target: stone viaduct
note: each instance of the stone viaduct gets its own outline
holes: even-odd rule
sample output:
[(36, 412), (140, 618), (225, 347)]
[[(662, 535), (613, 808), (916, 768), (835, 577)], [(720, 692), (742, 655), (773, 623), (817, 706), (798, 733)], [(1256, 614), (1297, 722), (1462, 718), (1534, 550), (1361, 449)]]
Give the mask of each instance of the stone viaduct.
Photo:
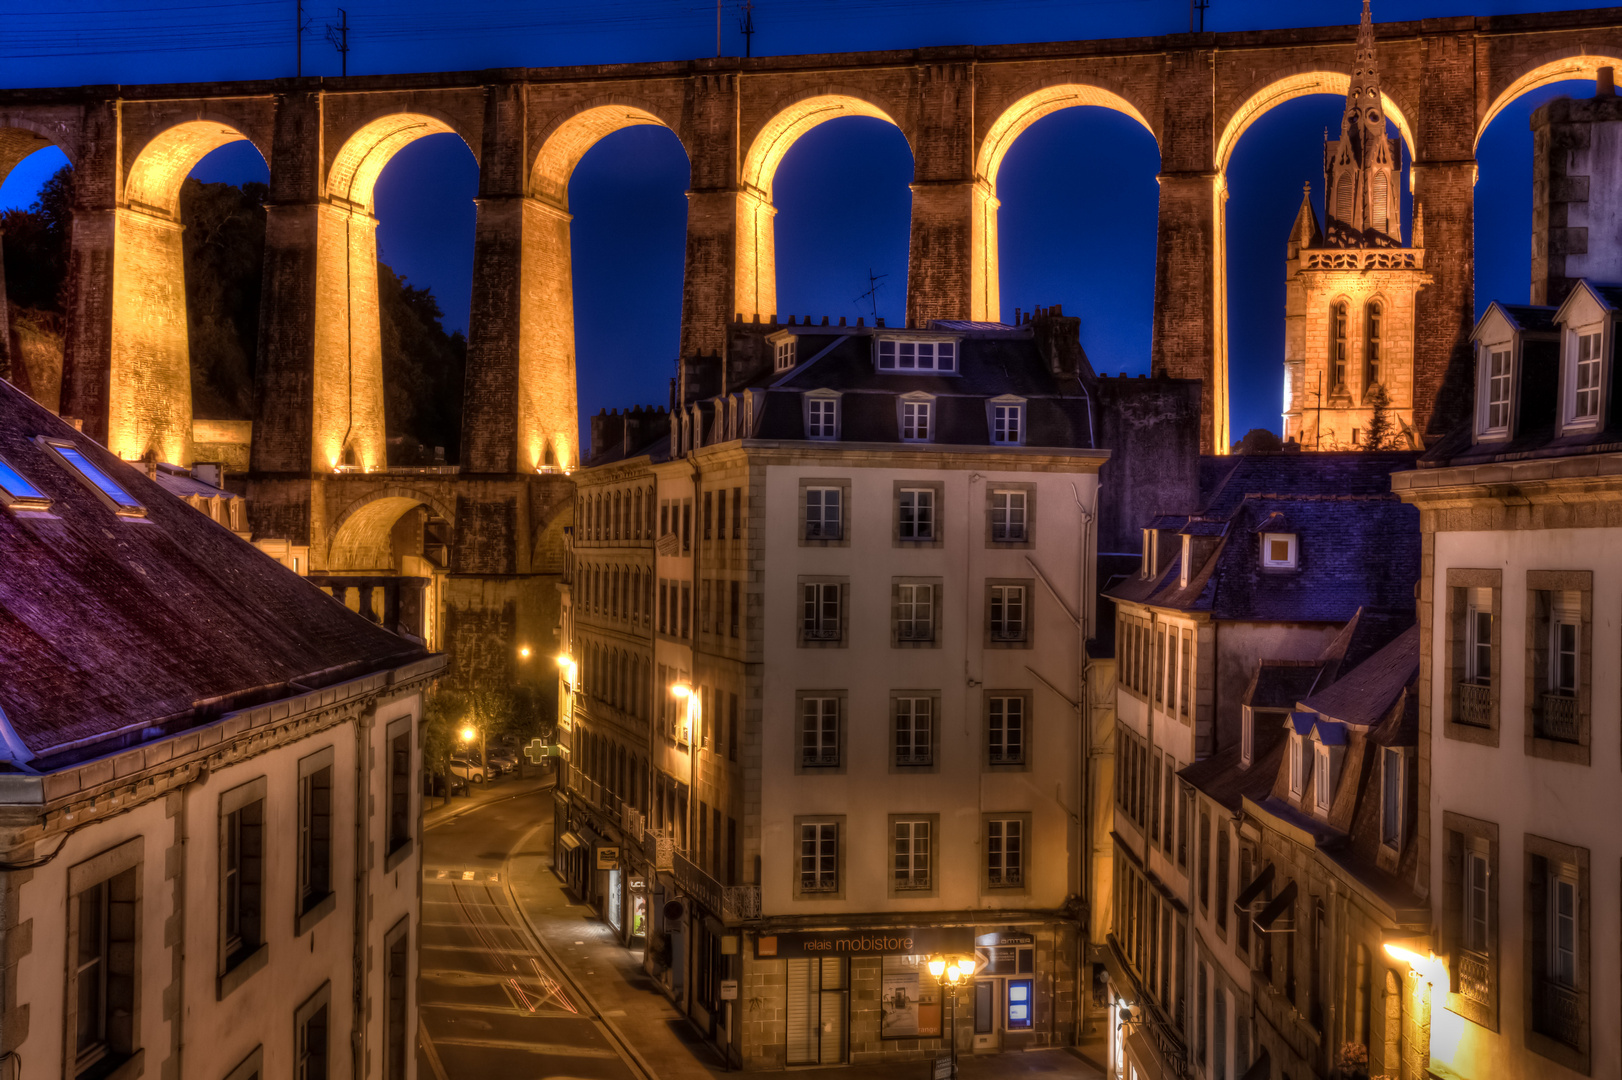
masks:
[[(344, 524), (387, 532), (389, 510), (360, 511), (374, 497), (405, 513), (408, 495), (386, 493), (384, 443), (373, 187), (392, 155), (420, 136), (453, 131), (473, 150), (480, 172), (460, 474), (431, 482), (455, 529), (454, 570), (484, 584), (534, 574), (533, 538), (555, 529), (571, 503), (560, 470), (578, 462), (568, 181), (575, 164), (601, 138), (625, 126), (661, 124), (679, 136), (691, 164), (681, 335), (683, 356), (720, 352), (727, 320), (775, 318), (774, 171), (798, 137), (827, 120), (860, 114), (897, 125), (915, 159), (906, 317), (998, 318), (997, 173), (1010, 145), (1036, 120), (1068, 106), (1099, 105), (1133, 117), (1157, 139), (1161, 161), (1152, 361), (1155, 372), (1205, 381), (1203, 445), (1220, 451), (1228, 445), (1225, 208), (1228, 160), (1246, 129), (1273, 106), (1312, 93), (1344, 94), (1354, 60), (1354, 25), (1324, 28), (866, 53), (389, 76), (0, 91), (0, 179), (29, 152), (55, 142), (74, 165), (77, 181), (61, 411), (124, 456), (190, 462), (192, 426), (178, 207), (179, 185), (203, 155), (232, 140), (252, 141), (271, 172), (251, 474), (255, 534), (309, 544), (312, 568), (346, 571), (333, 556), (377, 546), (338, 535)], [(1420, 423), (1446, 421), (1465, 381), (1473, 307), (1473, 191), (1476, 141), (1495, 114), (1528, 89), (1622, 65), (1622, 7), (1579, 11), (1382, 24), (1377, 28), (1386, 108), (1406, 143), (1433, 283), (1419, 298), (1415, 413)]]

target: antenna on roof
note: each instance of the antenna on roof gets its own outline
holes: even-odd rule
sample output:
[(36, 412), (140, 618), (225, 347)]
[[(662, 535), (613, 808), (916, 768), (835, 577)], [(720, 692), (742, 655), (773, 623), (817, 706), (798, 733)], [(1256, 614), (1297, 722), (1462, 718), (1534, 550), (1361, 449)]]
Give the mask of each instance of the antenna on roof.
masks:
[(1210, 5), (1210, 0), (1190, 0), (1190, 33), (1195, 32), (1195, 23), (1196, 11), (1198, 15), (1198, 33), (1204, 33), (1205, 13)]
[(332, 44), (341, 57), (341, 74), (347, 77), (347, 55), (350, 50), (349, 37), (349, 28), (347, 20), (347, 11), (343, 9), (338, 9), (341, 19), (340, 25), (336, 27), (328, 23), (326, 27), (326, 40)]
[(753, 25), (752, 16), (753, 5), (752, 0), (745, 0), (743, 7), (744, 16), (740, 21), (740, 33), (745, 37), (746, 45), (745, 55), (747, 59), (752, 56), (752, 36), (756, 32)]
[(861, 304), (863, 300), (869, 301), (875, 324), (877, 323), (876, 298), (878, 290), (882, 287), (881, 283), (889, 274), (875, 275), (870, 267), (869, 274), (870, 288), (853, 300), (853, 304)]

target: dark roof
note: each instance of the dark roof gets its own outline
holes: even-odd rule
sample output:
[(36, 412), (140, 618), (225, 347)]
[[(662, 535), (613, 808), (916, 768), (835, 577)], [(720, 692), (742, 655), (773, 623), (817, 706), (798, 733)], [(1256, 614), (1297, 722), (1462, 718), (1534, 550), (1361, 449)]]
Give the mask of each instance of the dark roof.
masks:
[(1220, 456), (1201, 476), (1210, 483), (1202, 516), (1209, 518), (1227, 518), (1246, 495), (1371, 495), (1391, 492), (1390, 473), (1411, 468), (1419, 456), (1417, 452), (1278, 452)]
[[(1130, 578), (1111, 591), (1113, 599), (1187, 611), (1201, 611), (1223, 620), (1344, 623), (1362, 608), (1395, 609), (1412, 606), (1414, 586), (1419, 576), (1420, 534), (1417, 510), (1391, 496), (1251, 496), (1241, 499), (1230, 514), (1228, 533), (1191, 573), (1189, 585), (1180, 585), (1180, 555), (1153, 579)], [(1286, 515), (1297, 538), (1297, 568), (1288, 570), (1264, 568), (1255, 529), (1277, 512)]]
[(1362, 727), (1372, 727), (1382, 721), (1405, 690), (1417, 680), (1419, 667), (1419, 628), (1416, 623), (1367, 659), (1352, 668), (1327, 688), (1302, 700), (1300, 705), (1325, 717)]
[[(0, 455), (52, 500), (48, 513), (0, 512), (0, 664), (0, 717), (43, 768), (107, 752), (110, 746), (211, 721), (223, 712), (408, 663), (428, 655), (418, 646), (379, 628), (168, 492), (164, 487), (49, 413), (11, 385), (0, 382)], [(40, 435), (70, 443), (146, 508), (144, 518), (119, 517), (34, 439)]]
[(1519, 329), (1534, 333), (1549, 333), (1558, 330), (1553, 318), (1559, 309), (1555, 306), (1494, 303)]
[(1322, 663), (1310, 661), (1278, 661), (1264, 660), (1259, 665), (1249, 690), (1242, 704), (1258, 709), (1290, 709), (1311, 692), (1322, 672)]
[(1266, 747), (1248, 768), (1241, 767), (1241, 748), (1235, 743), (1221, 749), (1216, 753), (1181, 769), (1177, 774), (1207, 796), (1230, 810), (1238, 810), (1245, 796), (1258, 803), (1271, 795), (1284, 755), (1286, 741), (1275, 731), (1270, 736), (1258, 729), (1254, 736), (1260, 740), (1267, 736)]
[(217, 497), (229, 500), (242, 497), (234, 493), (198, 479), (189, 471), (176, 466), (160, 463), (155, 468), (157, 483), (167, 491), (180, 498), (196, 497), (209, 498)]

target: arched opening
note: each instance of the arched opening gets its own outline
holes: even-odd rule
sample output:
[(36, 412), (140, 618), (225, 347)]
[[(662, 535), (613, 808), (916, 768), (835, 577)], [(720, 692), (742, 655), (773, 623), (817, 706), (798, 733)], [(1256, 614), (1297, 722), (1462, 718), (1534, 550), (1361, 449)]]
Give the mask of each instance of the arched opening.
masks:
[(1592, 73), (1604, 65), (1622, 70), (1622, 59), (1583, 55), (1545, 63), (1517, 79), (1491, 105), (1477, 135), (1475, 152), (1477, 176), (1474, 192), (1475, 316), (1479, 320), (1490, 302), (1527, 303), (1531, 297), (1534, 215), (1534, 135), (1529, 126), (1532, 112), (1558, 97), (1589, 98), (1596, 92)]
[[(1310, 325), (1329, 327), (1329, 301), (1318, 318), (1287, 316), (1286, 244), (1302, 211), (1304, 183), (1311, 186), (1311, 205), (1319, 223), (1324, 220), (1324, 138), (1338, 138), (1350, 77), (1344, 73), (1312, 71), (1293, 74), (1255, 91), (1227, 122), (1217, 142), (1216, 269), (1216, 321), (1214, 370), (1215, 448), (1221, 453), (1252, 428), (1286, 434), (1283, 414), (1304, 408), (1319, 416), (1332, 403), (1328, 370), (1300, 377), (1304, 385), (1291, 385), (1285, 371), (1295, 369)], [(1413, 224), (1411, 169), (1414, 142), (1406, 112), (1387, 95), (1381, 94), (1388, 133), (1401, 150), (1403, 241), (1409, 242)], [(1361, 308), (1369, 296), (1359, 296), (1347, 317), (1352, 352), (1361, 357), (1365, 330)], [(1339, 440), (1350, 446), (1351, 428), (1343, 422)], [(1393, 344), (1387, 332), (1381, 348), (1390, 360)], [(1361, 387), (1364, 367), (1347, 367)], [(1345, 387), (1357, 403), (1362, 399), (1357, 386)], [(1334, 344), (1327, 341), (1320, 347), (1326, 356)]]
[[(745, 320), (793, 311), (848, 317), (873, 314), (869, 274), (886, 274), (877, 293), (879, 315), (893, 321), (904, 314), (912, 170), (910, 145), (892, 117), (880, 107), (851, 94), (829, 93), (804, 98), (777, 112), (752, 138), (742, 166), (742, 188), (737, 201), (735, 304)], [(794, 257), (783, 260), (787, 273), (780, 279), (777, 268), (779, 243)], [(805, 141), (815, 130), (837, 120), (846, 121)], [(788, 161), (787, 184), (779, 191), (779, 174)], [(775, 219), (780, 209), (788, 210), (780, 234)]]
[(158, 133), (137, 154), (127, 174), (115, 221), (108, 398), (108, 448), (128, 460), (150, 458), (188, 466), (193, 462), (192, 361), (187, 304), (186, 253), (181, 207), (182, 185), (193, 169), (214, 151), (247, 138), (231, 124), (208, 118), (180, 123)]
[(1034, 94), (1007, 110), (994, 126), (980, 154), (982, 184), (996, 195), (984, 207), (985, 235), (996, 243), (976, 265), (976, 295), (984, 295), (985, 317), (1012, 323), (1015, 308), (1061, 303), (1067, 313), (1081, 315), (1083, 341), (1095, 369), (1145, 374), (1149, 371), (1159, 199), (1159, 149), (1153, 133), (1131, 105), (1097, 88), (1069, 85)]
[(383, 171), (405, 147), (427, 136), (455, 132), (446, 121), (423, 113), (402, 113), (375, 118), (348, 137), (336, 154), (327, 177), (328, 201), (319, 208), (315, 293), (320, 299), (315, 321), (314, 348), (312, 467), (321, 470), (344, 471), (347, 452), (352, 455), (355, 470), (369, 472), (387, 467), (386, 398), (380, 301), (376, 192)]
[[(594, 356), (611, 356), (626, 348), (658, 347), (658, 322), (650, 315), (626, 320), (626, 296), (635, 297), (614, 259), (646, 247), (625, 225), (639, 212), (601, 200), (570, 182), (593, 148), (614, 137), (585, 167), (592, 180), (619, 165), (626, 182), (641, 191), (650, 183), (665, 191), (677, 168), (668, 137), (626, 129), (670, 126), (668, 120), (642, 105), (605, 101), (580, 110), (557, 122), (547, 133), (531, 169), (527, 198), (522, 205), (522, 291), (518, 357), (517, 463), (523, 470), (568, 470), (580, 461), (585, 443), (578, 420), (576, 322), (593, 322), (586, 336)], [(667, 202), (659, 216), (664, 244), (662, 263), (640, 267), (633, 275), (650, 283), (668, 270), (671, 208)], [(593, 297), (584, 310), (576, 306), (574, 255), (579, 250)], [(571, 236), (575, 196), (581, 198), (583, 241), (577, 246)], [(592, 393), (609, 394), (593, 364)], [(628, 160), (639, 150), (651, 152), (648, 162)], [(597, 238), (611, 245), (608, 251), (587, 247)], [(661, 360), (674, 359), (674, 350), (662, 355)]]
[(680, 352), (683, 268), (688, 212), (689, 162), (678, 136), (663, 125), (640, 123), (606, 133), (577, 159), (566, 185), (571, 250), (576, 372), (582, 425), (577, 437), (582, 457), (589, 452), (589, 418), (602, 409), (637, 404), (659, 407), (667, 403), (671, 362)]
[[(1003, 304), (1003, 295), (1045, 305), (1092, 286), (1130, 280), (1131, 272), (1119, 274), (1119, 257), (1125, 252), (1146, 251), (1150, 286), (1136, 307), (1145, 309), (1144, 334), (1151, 320), (1157, 188), (1140, 185), (1146, 161), (1150, 180), (1158, 170), (1158, 143), (1152, 128), (1136, 105), (1109, 89), (1067, 82), (1031, 92), (1004, 109), (990, 127), (977, 153), (973, 224), (971, 319), (1011, 320), (1012, 306)], [(1078, 280), (1090, 276), (1073, 257), (1078, 240), (1086, 247), (1114, 245), (1100, 238), (1100, 228), (1131, 233), (1131, 241), (1092, 265), (1111, 269), (1098, 283)], [(1087, 154), (1088, 146), (1111, 145), (1115, 154)], [(1145, 238), (1142, 205), (1147, 194), (1149, 219)], [(1098, 308), (1104, 306), (1103, 296), (1089, 292)], [(1011, 163), (1005, 185), (1004, 163)], [(1013, 259), (1004, 266), (1005, 250)]]
[(450, 569), (450, 546), (453, 521), (450, 507), (428, 494), (403, 488), (393, 488), (361, 500), (340, 515), (329, 544), (325, 567), (310, 574), (309, 579), (354, 610), (392, 631), (425, 643), (430, 648), (441, 648), (443, 599), (446, 576)]
[(63, 150), (32, 130), (0, 126), (0, 299), (0, 375), (55, 413), (60, 407), (65, 331), (64, 290), (69, 262), (73, 192), (73, 167)]

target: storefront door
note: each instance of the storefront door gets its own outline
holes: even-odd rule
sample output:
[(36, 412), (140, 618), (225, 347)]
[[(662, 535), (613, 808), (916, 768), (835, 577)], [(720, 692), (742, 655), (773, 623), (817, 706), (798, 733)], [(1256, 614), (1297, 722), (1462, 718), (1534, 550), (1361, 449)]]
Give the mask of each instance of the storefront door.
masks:
[(843, 1064), (846, 1054), (846, 1022), (848, 1011), (847, 961), (841, 958), (823, 958), (787, 959), (787, 1061), (788, 1065)]
[(975, 1050), (986, 1051), (1012, 1048), (1024, 1045), (1034, 1023), (1034, 945), (1021, 943), (994, 945), (977, 949), (979, 971), (974, 986)]
[(616, 931), (623, 931), (622, 910), (622, 872), (618, 869), (609, 870), (609, 880), (607, 902), (607, 920)]

